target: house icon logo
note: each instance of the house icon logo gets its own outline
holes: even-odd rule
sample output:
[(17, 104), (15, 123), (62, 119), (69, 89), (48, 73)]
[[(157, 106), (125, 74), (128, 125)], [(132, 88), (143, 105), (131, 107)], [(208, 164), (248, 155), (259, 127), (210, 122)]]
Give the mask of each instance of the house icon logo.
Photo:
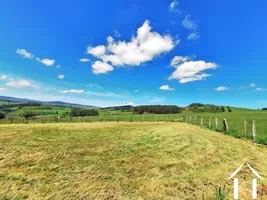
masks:
[[(261, 180), (263, 180), (263, 178), (259, 175), (257, 171), (252, 168), (248, 163), (246, 163), (251, 172), (253, 173), (254, 177), (252, 180), (252, 198), (253, 200), (257, 199), (257, 178)], [(238, 178), (234, 178), (237, 175), (240, 170), (241, 170), (245, 163), (243, 163), (240, 167), (235, 170), (228, 179), (229, 180), (233, 178), (235, 179), (234, 180), (234, 200), (238, 200), (238, 187), (239, 181), (238, 183)]]

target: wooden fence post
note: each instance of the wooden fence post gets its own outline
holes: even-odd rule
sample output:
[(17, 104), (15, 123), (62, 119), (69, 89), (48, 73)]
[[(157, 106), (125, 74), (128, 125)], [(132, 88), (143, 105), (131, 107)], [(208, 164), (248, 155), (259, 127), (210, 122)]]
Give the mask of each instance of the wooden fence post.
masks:
[(211, 118), (209, 118), (209, 129), (211, 129)]
[(218, 128), (218, 118), (216, 116), (215, 121), (215, 127), (217, 131)]
[(189, 123), (191, 123), (191, 115), (189, 118)]
[(201, 120), (200, 125), (203, 126), (203, 118), (201, 116)]
[(223, 119), (223, 128), (226, 133), (228, 132), (228, 124), (226, 119)]
[(253, 141), (256, 141), (256, 122), (254, 119), (253, 122), (252, 130), (253, 136)]
[(244, 124), (244, 128), (243, 137), (246, 138), (247, 138), (247, 123), (245, 119)]
[(156, 120), (155, 120), (157, 123), (158, 119), (158, 115), (156, 115)]
[(197, 116), (195, 116), (194, 122), (196, 125), (197, 120)]

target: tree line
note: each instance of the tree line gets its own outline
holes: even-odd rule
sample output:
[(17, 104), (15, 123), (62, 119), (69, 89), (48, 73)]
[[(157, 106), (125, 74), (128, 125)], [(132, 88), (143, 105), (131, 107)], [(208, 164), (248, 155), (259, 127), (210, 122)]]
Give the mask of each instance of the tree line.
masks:
[(94, 109), (80, 108), (73, 108), (71, 112), (71, 116), (75, 116), (73, 117), (78, 116), (98, 116), (99, 114), (98, 110)]
[(151, 113), (156, 114), (166, 114), (181, 113), (182, 109), (180, 107), (173, 105), (145, 105), (141, 106), (138, 106), (134, 107), (133, 112), (137, 114)]

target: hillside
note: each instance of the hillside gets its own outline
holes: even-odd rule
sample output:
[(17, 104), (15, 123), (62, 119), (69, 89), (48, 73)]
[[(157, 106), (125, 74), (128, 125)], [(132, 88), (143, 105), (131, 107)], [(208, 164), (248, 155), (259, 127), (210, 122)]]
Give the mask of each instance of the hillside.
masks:
[(59, 101), (38, 101), (29, 99), (19, 98), (3, 96), (0, 96), (0, 102), (5, 103), (39, 103), (45, 105), (63, 106), (66, 107), (78, 107), (93, 108), (97, 108), (96, 106), (88, 105), (84, 105), (80, 104), (70, 103)]
[[(42, 199), (50, 197), (52, 199), (182, 199), (215, 199), (215, 192), (221, 188), (222, 194), (228, 194), (228, 199), (232, 199), (233, 180), (226, 180), (232, 173), (237, 168), (244, 162), (249, 162), (263, 177), (267, 177), (267, 147), (244, 140), (238, 139), (205, 129), (183, 123), (168, 123), (164, 122), (156, 123), (127, 123), (123, 122), (103, 123), (42, 124), (18, 125), (0, 125), (0, 141), (1, 145), (0, 158), (0, 199), (20, 199), (24, 198), (35, 199)], [(239, 175), (240, 187), (240, 199), (251, 199), (251, 173), (245, 168)], [(259, 195), (262, 195), (262, 182), (259, 182)], [(266, 195), (261, 198), (266, 200)]]

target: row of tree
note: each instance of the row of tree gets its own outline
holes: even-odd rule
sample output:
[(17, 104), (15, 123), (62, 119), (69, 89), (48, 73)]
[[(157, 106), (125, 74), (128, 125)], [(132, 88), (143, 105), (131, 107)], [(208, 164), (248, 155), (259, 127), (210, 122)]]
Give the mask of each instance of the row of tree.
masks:
[(71, 116), (75, 116), (73, 117), (78, 116), (98, 116), (99, 114), (98, 110), (94, 109), (80, 108), (73, 108), (71, 112)]
[(140, 106), (134, 107), (133, 112), (137, 114), (151, 113), (156, 114), (166, 114), (179, 113), (183, 110), (179, 107), (174, 105), (142, 105), (144, 106)]

